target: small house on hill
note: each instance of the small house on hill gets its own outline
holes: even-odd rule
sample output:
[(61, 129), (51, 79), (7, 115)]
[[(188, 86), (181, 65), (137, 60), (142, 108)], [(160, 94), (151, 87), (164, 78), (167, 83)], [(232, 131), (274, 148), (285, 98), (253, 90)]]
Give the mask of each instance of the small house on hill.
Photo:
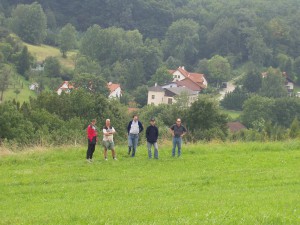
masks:
[(196, 84), (202, 89), (206, 88), (208, 83), (207, 84), (207, 80), (205, 78), (204, 74), (197, 73), (193, 73), (189, 72), (182, 66), (183, 67), (179, 67), (175, 70), (169, 70), (169, 72), (173, 77), (173, 82), (187, 80), (187, 79), (191, 81)]
[(71, 85), (69, 81), (64, 81), (59, 87), (56, 92), (57, 92), (58, 95), (61, 95), (62, 92), (69, 93), (70, 93), (73, 88), (74, 90), (74, 86), (72, 84)]
[(110, 98), (120, 98), (122, 96), (122, 92), (121, 89), (120, 84), (115, 84), (111, 82), (110, 81), (107, 85), (108, 88), (110, 92), (109, 97)]
[(148, 88), (148, 104), (158, 105), (161, 104), (172, 104), (176, 102), (176, 96), (183, 95), (181, 94), (186, 94), (188, 99), (188, 105), (191, 105), (191, 103), (197, 100), (198, 95), (198, 91), (193, 91), (186, 87), (171, 86), (163, 87), (157, 85), (152, 87)]

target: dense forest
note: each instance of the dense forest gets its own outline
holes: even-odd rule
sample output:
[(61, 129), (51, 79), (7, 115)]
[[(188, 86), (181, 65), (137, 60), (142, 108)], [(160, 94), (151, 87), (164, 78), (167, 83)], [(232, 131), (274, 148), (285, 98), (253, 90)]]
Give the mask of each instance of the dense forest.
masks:
[[(169, 81), (168, 69), (175, 69), (183, 65), (187, 70), (205, 74), (209, 84), (208, 88), (201, 93), (210, 96), (217, 94), (221, 83), (233, 79), (239, 87), (233, 92), (225, 96), (220, 105), (225, 108), (243, 111), (240, 120), (251, 130), (237, 137), (243, 139), (281, 139), (299, 134), (300, 103), (298, 98), (286, 90), (283, 74), (296, 84), (300, 84), (300, 4), (299, 0), (273, 1), (255, 0), (251, 1), (235, 0), (226, 1), (222, 0), (95, 0), (84, 1), (48, 0), (33, 1), (27, 0), (1, 0), (0, 5), (0, 81), (1, 100), (12, 73), (18, 73), (28, 80), (38, 82), (40, 86), (38, 100), (31, 99), (25, 106), (15, 102), (0, 105), (0, 111), (11, 110), (10, 114), (28, 121), (20, 124), (20, 133), (24, 126), (31, 128), (24, 133), (26, 142), (31, 143), (33, 135), (39, 133), (43, 141), (47, 135), (49, 142), (55, 142), (67, 124), (76, 121), (80, 124), (76, 129), (80, 133), (90, 117), (102, 111), (106, 117), (112, 107), (117, 113), (111, 117), (124, 125), (126, 119), (122, 113), (122, 107), (133, 103), (142, 109), (141, 114), (144, 119), (155, 115), (161, 119), (161, 125), (167, 127), (179, 114), (187, 122), (190, 132), (189, 140), (210, 139), (216, 138), (225, 140), (227, 136), (226, 123), (226, 116), (218, 111), (219, 103), (202, 97), (190, 108), (186, 108), (179, 104), (185, 101), (179, 99), (176, 106), (147, 107), (147, 87), (157, 83), (161, 85)], [(29, 69), (38, 61), (29, 52), (23, 41), (35, 45), (47, 44), (59, 48), (63, 57), (68, 57), (68, 52), (75, 50), (74, 69), (66, 68), (54, 57), (49, 57), (44, 60), (45, 69), (40, 74)], [(61, 97), (43, 94), (44, 88), (54, 90), (62, 80), (74, 81), (80, 91), (85, 90), (84, 94), (78, 91)], [(109, 93), (105, 84), (110, 81), (120, 83), (124, 93), (118, 104), (101, 99)], [(82, 102), (82, 98), (90, 99), (90, 108), (94, 104), (99, 105), (94, 99), (100, 99), (106, 106), (102, 108), (98, 106), (90, 110), (91, 115), (87, 115), (83, 104), (73, 108), (73, 103)], [(18, 137), (9, 136), (9, 117), (0, 117), (2, 129), (0, 139), (13, 139)], [(43, 118), (50, 118), (51, 113), (56, 115), (55, 119), (60, 129), (42, 125), (39, 121)], [(60, 106), (63, 98), (68, 103), (64, 112), (54, 107), (51, 101)], [(266, 78), (262, 79), (261, 73), (269, 74)], [(203, 112), (200, 117), (192, 112)], [(170, 116), (170, 109), (175, 113)], [(99, 119), (105, 119), (102, 114)], [(42, 103), (47, 101), (50, 105)]]

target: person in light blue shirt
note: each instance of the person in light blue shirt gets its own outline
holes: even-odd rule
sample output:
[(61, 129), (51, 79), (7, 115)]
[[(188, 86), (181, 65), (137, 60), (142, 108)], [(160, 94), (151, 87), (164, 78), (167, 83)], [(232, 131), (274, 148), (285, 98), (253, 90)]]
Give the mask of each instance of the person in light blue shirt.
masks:
[[(139, 132), (140, 134), (143, 130), (144, 129), (142, 123), (138, 120), (138, 116), (137, 115), (133, 115), (133, 120), (130, 121), (127, 127), (128, 137), (128, 155), (130, 155), (131, 153), (131, 157), (134, 157), (136, 152), (137, 147), (139, 138)], [(132, 153), (131, 152), (132, 150)]]

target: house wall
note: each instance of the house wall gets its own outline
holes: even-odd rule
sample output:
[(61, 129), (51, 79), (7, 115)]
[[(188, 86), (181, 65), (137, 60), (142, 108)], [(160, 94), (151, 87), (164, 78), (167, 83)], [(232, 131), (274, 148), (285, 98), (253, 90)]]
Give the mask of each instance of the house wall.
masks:
[(295, 89), (294, 88), (294, 84), (291, 82), (287, 82), (286, 87), (291, 90)]
[(121, 96), (121, 89), (119, 86), (117, 89), (110, 93), (109, 98), (120, 98)]
[[(148, 99), (147, 104), (153, 104), (157, 106), (158, 105), (164, 103), (164, 92), (160, 92), (148, 91)], [(154, 100), (153, 98), (152, 96), (154, 96)]]
[(185, 79), (185, 78), (179, 71), (175, 71), (172, 76), (173, 76), (173, 82), (178, 81)]

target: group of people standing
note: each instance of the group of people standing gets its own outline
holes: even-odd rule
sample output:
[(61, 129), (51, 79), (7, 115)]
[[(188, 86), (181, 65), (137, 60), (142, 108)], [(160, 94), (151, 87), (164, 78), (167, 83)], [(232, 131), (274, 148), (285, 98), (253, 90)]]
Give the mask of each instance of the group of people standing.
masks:
[[(128, 138), (128, 153), (131, 157), (135, 157), (136, 152), (139, 139), (139, 135), (144, 129), (142, 123), (138, 120), (138, 116), (134, 115), (132, 120), (128, 124), (127, 128)], [(102, 130), (103, 136), (102, 145), (104, 149), (104, 159), (107, 160), (107, 151), (111, 150), (113, 159), (117, 161), (113, 136), (116, 132), (116, 131), (110, 122), (110, 119), (106, 119), (105, 125)], [(157, 142), (159, 134), (159, 130), (155, 123), (155, 119), (151, 117), (150, 124), (146, 130), (146, 134), (148, 154), (148, 158), (151, 159), (152, 157), (152, 145), (154, 149), (154, 158), (157, 159), (159, 158), (158, 153), (158, 146)], [(173, 138), (172, 141), (173, 145), (172, 150), (172, 155), (174, 158), (176, 154), (176, 146), (178, 150), (178, 157), (182, 156), (181, 155), (182, 138), (187, 132), (185, 127), (181, 123), (181, 119), (177, 118), (176, 123), (169, 128)], [(96, 143), (98, 142), (98, 130), (96, 126), (96, 119), (92, 119), (91, 124), (87, 126), (88, 147), (86, 157), (88, 162), (92, 162), (93, 154), (95, 150)]]

